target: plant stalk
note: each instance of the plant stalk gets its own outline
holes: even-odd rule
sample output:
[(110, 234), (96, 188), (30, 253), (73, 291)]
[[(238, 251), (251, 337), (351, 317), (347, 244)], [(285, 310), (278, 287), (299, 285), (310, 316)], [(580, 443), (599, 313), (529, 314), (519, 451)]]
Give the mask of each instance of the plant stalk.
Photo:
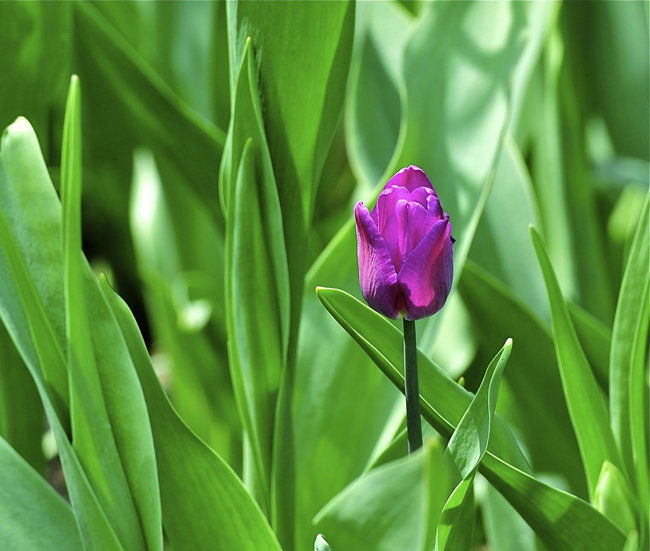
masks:
[(412, 453), (422, 446), (422, 434), (419, 399), (419, 389), (417, 367), (417, 357), (416, 338), (415, 321), (404, 319), (403, 325), (404, 329), (404, 367), (407, 429), (408, 447), (408, 454)]

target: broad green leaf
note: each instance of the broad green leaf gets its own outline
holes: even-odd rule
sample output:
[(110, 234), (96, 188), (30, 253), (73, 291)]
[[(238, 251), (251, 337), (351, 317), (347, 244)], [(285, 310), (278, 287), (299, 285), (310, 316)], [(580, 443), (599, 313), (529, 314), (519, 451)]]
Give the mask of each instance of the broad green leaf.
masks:
[[(481, 472), (517, 510), (549, 548), (568, 551), (581, 547), (601, 550), (622, 549), (625, 539), (622, 533), (604, 516), (583, 500), (547, 485), (528, 474), (529, 468), (508, 428), (496, 417), (487, 451), (481, 464)], [(386, 319), (343, 291), (320, 288), (317, 295), (331, 314), (357, 342), (398, 389), (403, 392), (404, 384), (401, 368), (402, 356), (400, 331)], [(420, 352), (418, 357), (420, 380), (420, 402), (422, 414), (442, 436), (450, 436), (470, 402), (471, 395), (447, 377), (444, 372)]]
[[(401, 332), (388, 320), (375, 312), (347, 293), (338, 289), (318, 288), (317, 294), (322, 303), (342, 327), (357, 341), (395, 386), (403, 392), (402, 353)], [(427, 411), (427, 415), (423, 414), (436, 430), (449, 439), (471, 402), (472, 394), (467, 391), (447, 376), (444, 371), (419, 350), (418, 356), (421, 408)], [(527, 462), (507, 426), (497, 416), (492, 431), (489, 449), (496, 450), (503, 459), (523, 470), (529, 471)], [(429, 402), (426, 395), (435, 389), (435, 402)]]
[(226, 217), (226, 305), (231, 373), (235, 394), (252, 456), (253, 470), (246, 479), (263, 508), (269, 512), (274, 418), (281, 377), (287, 361), (289, 339), (290, 297), (289, 274), (278, 191), (266, 141), (257, 86), (251, 41), (248, 40), (234, 94), (235, 101), (221, 175), (221, 187)]
[(436, 536), (436, 550), (465, 548), (471, 545), (472, 530), (467, 528), (468, 524), (473, 525), (474, 510), (473, 491), (473, 481), (479, 465), (488, 447), (500, 378), (512, 350), (512, 341), (509, 339), (487, 368), (480, 386), (463, 416), (458, 423), (450, 439), (445, 453), (451, 460), (460, 475), (461, 479), (444, 506)]
[(396, 549), (431, 550), (432, 541), (427, 541), (429, 524), (435, 525), (447, 493), (450, 474), (440, 446), (425, 444), (424, 448), (411, 455), (381, 466), (355, 480), (328, 503), (318, 514), (314, 520), (317, 530), (324, 534), (333, 550), (372, 549), (378, 551), (388, 551)]
[[(105, 510), (124, 546), (135, 548), (162, 549), (162, 537), (155, 457), (145, 404), (129, 357), (116, 325), (84, 260), (81, 248), (81, 100), (78, 77), (72, 76), (63, 133), (62, 174), (62, 215), (64, 270), (64, 289), (66, 301), (67, 343), (73, 446)], [(89, 331), (89, 319), (94, 321), (94, 332)]]
[(174, 410), (160, 385), (135, 320), (127, 306), (110, 287), (105, 278), (100, 278), (100, 286), (116, 317), (137, 371), (150, 415), (152, 432), (156, 449), (161, 495), (163, 526), (171, 545), (177, 549), (210, 550), (214, 549), (263, 550), (281, 550), (276, 539), (258, 506), (229, 466), (216, 454), (191, 432)]
[[(30, 273), (26, 282), (14, 276), (17, 264), (8, 265), (6, 255), (0, 262), (0, 279), (3, 283), (0, 310), (0, 314), (10, 335), (22, 357), (38, 365), (37, 357), (44, 359), (42, 366), (44, 379), (50, 389), (52, 402), (64, 427), (69, 427), (67, 373), (62, 351), (65, 341), (65, 316), (56, 316), (49, 327), (34, 327), (46, 315), (42, 312), (35, 318), (23, 305), (27, 297), (20, 293), (36, 293), (31, 299), (35, 308), (43, 308), (49, 312), (64, 312), (63, 289), (63, 268), (60, 237), (60, 207), (56, 193), (49, 182), (49, 176), (31, 125), (24, 118), (19, 118), (3, 132), (0, 148), (0, 208), (14, 248), (28, 254), (24, 261)], [(33, 331), (41, 337), (43, 331), (52, 333), (47, 339), (34, 337)], [(38, 213), (30, 216), (26, 212)]]
[(4, 548), (20, 550), (49, 548), (53, 549), (82, 550), (82, 544), (71, 508), (36, 471), (31, 468), (7, 443), (4, 439), (0, 438), (0, 472), (2, 476), (0, 487), (0, 538)]
[(61, 194), (62, 198), (64, 275), (64, 286), (66, 303), (67, 347), (67, 359), (70, 400), (70, 411), (73, 447), (108, 518), (112, 520), (117, 535), (125, 547), (132, 546), (136, 549), (144, 549), (144, 542), (136, 513), (107, 413), (87, 319), (82, 275), (80, 201), (81, 197), (81, 113), (79, 83), (77, 76), (72, 76), (63, 130), (62, 179)]
[[(47, 175), (33, 130), (26, 120), (20, 118), (4, 132), (0, 156), (0, 190), (15, 193), (6, 195), (13, 200), (0, 204), (0, 243), (2, 250), (0, 257), (0, 271), (3, 275), (2, 313), (3, 321), (34, 380), (55, 438), (77, 524), (86, 546), (109, 550), (122, 548), (90, 484), (66, 434), (69, 422), (67, 409), (55, 389), (45, 378), (46, 368), (65, 375), (66, 365), (61, 345), (47, 315), (54, 313), (56, 321), (62, 322), (64, 308), (46, 311), (44, 306), (47, 302), (39, 292), (36, 283), (43, 285), (42, 278), (51, 276), (45, 266), (62, 267), (60, 241), (60, 206)], [(34, 235), (41, 235), (43, 239), (36, 250), (23, 244), (30, 242)], [(50, 300), (62, 301), (62, 290), (50, 289)], [(24, 213), (25, 209), (38, 209), (38, 218)], [(34, 201), (35, 197), (42, 197), (42, 202)]]
[(607, 459), (617, 466), (621, 466), (620, 456), (610, 426), (606, 403), (603, 395), (596, 381), (579, 342), (550, 261), (541, 238), (535, 229), (531, 225), (531, 235), (545, 281), (550, 304), (555, 348), (566, 400), (580, 449), (589, 489), (590, 497), (593, 493), (603, 464)]
[(644, 358), (647, 339), (648, 317), (648, 297), (650, 285), (649, 255), (648, 200), (646, 200), (629, 254), (620, 292), (613, 325), (611, 351), (609, 359), (609, 381), (611, 425), (629, 473), (633, 474), (639, 494), (647, 513), (648, 491), (647, 422), (647, 417), (644, 402), (647, 390), (647, 380)]
[(532, 184), (523, 157), (511, 137), (507, 135), (498, 161), (494, 183), (473, 240), (469, 256), (471, 260), (479, 265), (502, 282), (540, 318), (546, 319), (548, 315), (548, 306), (543, 296), (544, 287), (543, 280), (536, 267), (535, 253), (528, 237), (528, 225), (537, 221), (537, 216)]
[(535, 137), (538, 153), (533, 160), (533, 172), (539, 206), (542, 232), (548, 244), (549, 255), (557, 271), (557, 277), (569, 300), (577, 301), (604, 323), (610, 323), (613, 300), (604, 253), (599, 221), (597, 217), (595, 192), (588, 173), (589, 167), (579, 130), (568, 132), (567, 128), (581, 128), (581, 106), (570, 71), (565, 70), (565, 48), (559, 25), (555, 24), (547, 41), (542, 65), (544, 74), (542, 105), (537, 114), (537, 133)]

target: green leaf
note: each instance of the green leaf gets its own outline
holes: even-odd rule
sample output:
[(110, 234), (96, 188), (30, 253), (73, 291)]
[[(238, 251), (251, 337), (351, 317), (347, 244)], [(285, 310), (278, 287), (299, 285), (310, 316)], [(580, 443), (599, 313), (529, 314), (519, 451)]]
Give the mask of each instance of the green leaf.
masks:
[(216, 454), (191, 432), (176, 413), (160, 385), (135, 320), (127, 306), (110, 287), (106, 279), (101, 277), (100, 286), (118, 322), (137, 372), (150, 415), (160, 481), (163, 522), (165, 532), (173, 548), (204, 550), (218, 549), (265, 550), (281, 550), (276, 539), (258, 506), (229, 466)]
[(545, 281), (550, 305), (555, 347), (566, 400), (580, 449), (587, 478), (590, 495), (593, 494), (603, 463), (607, 460), (620, 467), (621, 463), (620, 458), (609, 423), (609, 418), (604, 397), (596, 381), (579, 342), (547, 253), (540, 236), (531, 225), (531, 235)]
[(447, 450), (463, 479), (469, 478), (478, 466), (487, 448), (495, 409), (500, 378), (512, 350), (512, 340), (509, 339), (489, 365), (477, 392), (474, 396), (468, 408), (459, 422), (448, 444)]
[(496, 405), (499, 382), (512, 348), (512, 341), (510, 338), (488, 366), (478, 390), (456, 428), (449, 441), (445, 454), (450, 457), (461, 477), (461, 481), (454, 490), (444, 507), (436, 536), (436, 550), (467, 548), (471, 543), (472, 530), (467, 529), (468, 521), (473, 526), (474, 509), (473, 496), (473, 481), (479, 465), (487, 449)]
[[(505, 372), (501, 390), (500, 413), (521, 436), (524, 447), (529, 453), (530, 461), (535, 472), (558, 473), (567, 481), (574, 494), (587, 496), (587, 491), (579, 451), (564, 397), (560, 375), (557, 370), (551, 330), (538, 317), (501, 282), (470, 260), (466, 265), (459, 283), (459, 289), (477, 328), (481, 356), (489, 358), (492, 352), (493, 343), (511, 336), (517, 345), (510, 361), (511, 367)], [(555, 445), (547, 446), (547, 439), (538, 438), (542, 433)]]
[[(247, 40), (251, 37), (257, 53), (261, 88), (265, 107), (264, 121), (286, 224), (285, 231), (289, 237), (298, 228), (308, 227), (313, 211), (317, 185), (342, 109), (353, 36), (355, 3), (345, 2), (295, 3), (289, 10), (284, 3), (252, 2), (227, 3), (231, 89), (235, 89), (237, 71), (245, 54)], [(302, 210), (303, 216), (294, 226), (290, 219)], [(300, 255), (302, 251), (292, 251)]]
[(245, 477), (255, 496), (265, 510), (269, 512), (274, 418), (277, 394), (287, 358), (289, 340), (290, 298), (289, 275), (279, 198), (264, 131), (251, 43), (249, 39), (243, 58), (234, 95), (235, 101), (221, 175), (221, 187), (226, 216), (226, 305), (231, 373), (234, 389), (253, 462), (252, 476)]
[(450, 473), (440, 445), (425, 444), (424, 448), (415, 453), (374, 469), (354, 481), (329, 502), (318, 514), (314, 520), (316, 529), (327, 536), (327, 540), (333, 549), (372, 549), (378, 551), (388, 551), (397, 549), (430, 550), (433, 542), (429, 540), (428, 531), (429, 525), (435, 525), (448, 491)]
[(628, 471), (636, 482), (641, 502), (645, 504), (646, 514), (648, 510), (647, 416), (644, 404), (647, 388), (644, 360), (647, 339), (648, 319), (648, 297), (650, 285), (649, 256), (648, 199), (646, 199), (629, 255), (619, 295), (614, 321), (609, 361), (610, 371), (609, 383), (611, 424)]
[(475, 509), (473, 483), (474, 476), (473, 474), (468, 478), (461, 480), (451, 494), (444, 507), (441, 515), (436, 534), (435, 551), (448, 549), (452, 551), (458, 549), (470, 549), (472, 545), (476, 513)]
[(7, 443), (4, 439), (0, 438), (0, 470), (2, 481), (0, 492), (0, 538), (4, 547), (19, 550), (52, 548), (50, 549), (82, 550), (82, 544), (71, 508), (36, 471), (31, 468)]
[[(43, 307), (51, 312), (64, 312), (63, 292), (63, 268), (60, 237), (60, 207), (31, 125), (24, 118), (19, 118), (3, 132), (0, 153), (0, 208), (8, 235), (3, 240), (5, 255), (0, 261), (0, 279), (3, 283), (1, 299), (0, 314), (21, 356), (36, 367), (41, 357), (44, 380), (51, 391), (51, 400), (64, 427), (69, 427), (67, 371), (62, 353), (65, 341), (64, 315), (56, 316), (51, 326), (42, 325), (45, 314)], [(30, 312), (24, 305), (27, 299), (36, 310)], [(26, 254), (21, 268), (18, 250)]]
[(629, 536), (633, 532), (637, 532), (636, 516), (634, 499), (629, 490), (628, 484), (621, 472), (611, 463), (607, 461), (603, 465), (597, 485), (594, 494), (594, 506), (610, 518), (618, 527), (623, 533)]
[[(124, 343), (110, 312), (85, 261), (81, 248), (81, 102), (78, 77), (72, 76), (63, 130), (62, 176), (63, 244), (70, 395), (73, 444), (101, 502), (125, 547), (162, 549), (162, 538), (158, 484), (153, 445), (145, 403)], [(89, 331), (92, 318), (94, 331)]]
[[(584, 501), (541, 482), (526, 472), (529, 468), (508, 428), (497, 415), (486, 454), (481, 464), (481, 472), (517, 510), (550, 548), (569, 551), (582, 547), (604, 551), (623, 548), (625, 538), (609, 520)], [(386, 319), (341, 290), (318, 288), (318, 296), (330, 313), (357, 342), (398, 389), (403, 392), (401, 333)], [(441, 434), (449, 437), (471, 401), (471, 395), (447, 377), (444, 372), (420, 352), (418, 357), (420, 380), (420, 403), (423, 416)]]
[(493, 549), (501, 551), (533, 551), (537, 549), (536, 545), (535, 534), (522, 518), (503, 496), (483, 479), (478, 477), (476, 484), (478, 498), (481, 489), (479, 481), (484, 490), (480, 503), (487, 544)]
[[(55, 387), (48, 383), (45, 373), (60, 373), (65, 377), (66, 367), (60, 341), (47, 315), (52, 314), (57, 327), (63, 325), (62, 286), (62, 269), (60, 241), (60, 206), (47, 175), (33, 130), (26, 120), (20, 118), (4, 132), (0, 156), (0, 188), (10, 200), (0, 203), (0, 243), (2, 247), (0, 258), (0, 270), (6, 283), (0, 296), (3, 321), (30, 372), (35, 382), (49, 422), (53, 432), (65, 475), (67, 487), (81, 536), (87, 546), (106, 550), (121, 549), (121, 545), (103, 511), (66, 434), (68, 411)], [(46, 287), (44, 279), (52, 276), (53, 281), (61, 283), (61, 288)], [(62, 305), (58, 310), (45, 309), (44, 304), (56, 304), (55, 300)], [(50, 270), (61, 268), (57, 278)], [(37, 249), (28, 245), (35, 242), (40, 243)], [(34, 236), (39, 236), (43, 239), (39, 242)], [(61, 423), (60, 414), (66, 424)]]

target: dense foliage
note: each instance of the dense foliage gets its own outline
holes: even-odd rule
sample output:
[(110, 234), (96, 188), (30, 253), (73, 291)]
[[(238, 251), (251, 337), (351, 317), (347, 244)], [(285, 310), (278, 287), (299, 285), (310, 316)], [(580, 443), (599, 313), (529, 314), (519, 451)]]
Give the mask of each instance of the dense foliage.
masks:
[[(649, 541), (648, 436), (649, 215), (649, 35), (647, 2), (192, 2), (0, 2), (0, 186), (0, 545), (3, 549), (300, 550), (463, 550), (485, 545), (496, 551), (646, 549)], [(454, 281), (446, 306), (432, 318), (418, 321), (420, 404), (424, 422), (424, 449), (407, 457), (401, 325), (367, 308), (360, 295), (353, 208), (358, 200), (371, 207), (390, 175), (412, 163), (425, 169), (454, 228)]]

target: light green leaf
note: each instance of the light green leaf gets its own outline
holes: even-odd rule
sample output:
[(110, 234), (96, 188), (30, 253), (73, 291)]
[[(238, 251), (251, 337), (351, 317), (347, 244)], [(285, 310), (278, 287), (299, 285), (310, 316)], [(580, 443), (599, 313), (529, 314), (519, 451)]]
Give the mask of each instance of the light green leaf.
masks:
[(449, 441), (446, 452), (450, 455), (460, 474), (463, 479), (469, 478), (478, 466), (487, 448), (490, 435), (500, 378), (512, 350), (512, 340), (509, 339), (487, 368), (480, 386), (468, 408), (459, 422)]
[(137, 372), (150, 415), (160, 481), (163, 523), (167, 537), (174, 548), (203, 550), (224, 549), (237, 549), (242, 551), (281, 550), (276, 539), (258, 506), (229, 466), (190, 431), (172, 407), (157, 378), (135, 320), (126, 305), (110, 287), (105, 278), (100, 278), (100, 286), (118, 322)]
[[(125, 547), (162, 549), (162, 537), (155, 457), (145, 404), (131, 363), (112, 316), (83, 257), (81, 245), (81, 101), (78, 77), (72, 76), (63, 133), (62, 174), (62, 219), (69, 378), (73, 445), (103, 506)], [(93, 322), (94, 332), (89, 331), (91, 318)]]
[(513, 507), (508, 502), (494, 487), (486, 483), (484, 478), (478, 476), (476, 483), (477, 499), (480, 499), (481, 489), (485, 490), (480, 503), (486, 538), (488, 545), (493, 549), (501, 551), (533, 551), (537, 549), (536, 545), (535, 534)]
[[(0, 280), (3, 281), (0, 314), (21, 356), (35, 366), (39, 365), (39, 357), (44, 360), (42, 366), (44, 379), (50, 389), (52, 402), (64, 427), (69, 427), (67, 371), (61, 351), (65, 342), (65, 324), (63, 315), (55, 316), (50, 327), (39, 326), (45, 315), (43, 307), (49, 312), (64, 312), (63, 289), (63, 268), (60, 237), (60, 206), (32, 128), (27, 119), (19, 118), (3, 132), (0, 153), (0, 206), (9, 236), (3, 246), (8, 248), (0, 262)], [(19, 255), (18, 250), (28, 254), (24, 261), (29, 274), (16, 275), (19, 260), (15, 258), (8, 263), (8, 253)], [(24, 305), (28, 293), (34, 308), (41, 309), (39, 313), (29, 311)], [(46, 338), (34, 339), (33, 331), (42, 338), (44, 332), (52, 333)], [(26, 212), (39, 213), (30, 216)]]
[(578, 442), (587, 478), (590, 495), (593, 494), (603, 463), (608, 460), (617, 466), (621, 465), (620, 456), (611, 431), (605, 399), (596, 381), (579, 342), (547, 253), (540, 236), (531, 225), (531, 235), (545, 281), (550, 304), (555, 348), (567, 404)]
[(231, 373), (234, 390), (248, 443), (253, 469), (245, 472), (245, 478), (264, 510), (270, 511), (270, 499), (274, 417), (281, 376), (286, 365), (289, 341), (290, 297), (289, 275), (279, 198), (264, 131), (251, 43), (248, 39), (234, 94), (235, 101), (221, 173), (221, 188), (226, 217), (226, 305)]
[(328, 503), (318, 514), (314, 520), (317, 530), (326, 535), (327, 540), (333, 549), (370, 549), (378, 551), (389, 551), (397, 549), (430, 550), (432, 542), (428, 540), (429, 525), (435, 526), (447, 493), (450, 473), (440, 445), (425, 444), (424, 448), (415, 453), (374, 469), (354, 481)]
[[(542, 483), (526, 472), (529, 468), (507, 426), (496, 417), (487, 451), (481, 464), (481, 472), (517, 510), (548, 546), (553, 549), (570, 551), (582, 547), (605, 551), (623, 548), (625, 538), (622, 533), (605, 517), (583, 500)], [(319, 288), (318, 296), (330, 313), (357, 342), (398, 389), (403, 392), (404, 382), (401, 369), (402, 357), (402, 337), (398, 329), (386, 319), (342, 290)], [(420, 380), (420, 403), (422, 414), (442, 435), (450, 436), (470, 402), (471, 395), (447, 377), (444, 372), (420, 352), (418, 356)]]
[[(62, 303), (62, 282), (60, 277), (53, 278), (61, 283), (60, 289), (44, 286), (43, 278), (49, 278), (51, 268), (62, 268), (60, 241), (60, 206), (47, 175), (33, 130), (25, 119), (19, 119), (4, 132), (0, 156), (0, 188), (11, 200), (0, 205), (0, 243), (2, 250), (0, 257), (0, 271), (6, 284), (0, 297), (3, 320), (34, 380), (55, 438), (77, 524), (85, 545), (99, 549), (113, 550), (122, 548), (98, 500), (70, 443), (60, 414), (68, 425), (67, 409), (53, 386), (47, 382), (44, 373), (60, 373), (65, 377), (66, 365), (60, 343), (48, 317), (48, 313), (62, 326), (64, 308), (46, 311), (44, 297)], [(37, 283), (43, 289), (48, 289), (51, 294), (39, 294)], [(36, 248), (26, 245), (37, 241), (40, 246)], [(35, 240), (34, 235), (43, 237), (42, 241)], [(36, 201), (39, 196), (43, 202)]]
[(82, 549), (82, 544), (71, 508), (36, 471), (31, 468), (7, 443), (4, 439), (0, 438), (0, 471), (3, 480), (0, 486), (0, 538), (5, 548), (18, 550), (39, 549), (64, 549), (72, 551)]
[(461, 480), (452, 492), (443, 509), (437, 529), (435, 545), (435, 551), (448, 549), (452, 551), (458, 549), (470, 549), (473, 541), (475, 520), (475, 509), (473, 483), (474, 476), (473, 474), (468, 478)]
[(633, 475), (642, 502), (648, 512), (648, 502), (647, 411), (644, 406), (647, 389), (647, 382), (644, 358), (646, 347), (648, 323), (648, 297), (650, 285), (649, 255), (648, 198), (646, 200), (629, 254), (620, 292), (614, 320), (609, 367), (610, 411), (612, 428), (629, 473)]
[(638, 533), (636, 521), (635, 501), (631, 494), (626, 480), (618, 468), (607, 460), (603, 465), (594, 494), (594, 506), (610, 518), (618, 527), (622, 532), (628, 536), (634, 532)]
[(467, 548), (471, 544), (472, 530), (468, 529), (468, 525), (473, 526), (474, 511), (473, 490), (473, 481), (479, 465), (488, 447), (499, 382), (512, 348), (512, 340), (509, 339), (487, 368), (480, 386), (450, 439), (445, 453), (452, 461), (461, 477), (461, 481), (456, 487), (444, 506), (436, 536), (436, 550)]

